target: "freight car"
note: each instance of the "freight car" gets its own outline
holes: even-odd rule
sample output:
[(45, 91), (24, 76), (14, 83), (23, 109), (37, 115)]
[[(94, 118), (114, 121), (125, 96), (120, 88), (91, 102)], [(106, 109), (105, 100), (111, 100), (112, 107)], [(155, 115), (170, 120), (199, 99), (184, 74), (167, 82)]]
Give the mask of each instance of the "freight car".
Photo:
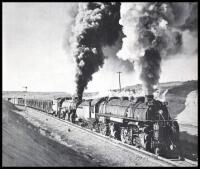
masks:
[(26, 99), (25, 102), (26, 102), (26, 106), (29, 107), (37, 109), (41, 111), (43, 111), (47, 113), (52, 113), (52, 108), (53, 102), (50, 100), (44, 100), (30, 99)]
[(25, 99), (21, 98), (16, 99), (18, 100), (17, 103), (18, 105), (25, 106)]
[(23, 99), (21, 98), (7, 98), (8, 101), (14, 104), (18, 104), (18, 100)]
[(17, 98), (13, 99), (15, 100), (14, 103), (12, 102), (14, 101), (11, 101), (12, 103), (18, 105), (23, 106), (25, 106), (33, 108), (47, 113), (51, 113), (51, 115), (53, 111), (52, 109), (53, 101), (51, 100), (47, 100), (31, 99)]
[(73, 97), (59, 97), (52, 100), (47, 100), (33, 99), (15, 98), (9, 98), (9, 101), (13, 103), (18, 105), (30, 107), (45, 112), (49, 114), (55, 115), (57, 117), (65, 119), (65, 118), (69, 120), (74, 122), (75, 116), (76, 107), (75, 100), (77, 98)]

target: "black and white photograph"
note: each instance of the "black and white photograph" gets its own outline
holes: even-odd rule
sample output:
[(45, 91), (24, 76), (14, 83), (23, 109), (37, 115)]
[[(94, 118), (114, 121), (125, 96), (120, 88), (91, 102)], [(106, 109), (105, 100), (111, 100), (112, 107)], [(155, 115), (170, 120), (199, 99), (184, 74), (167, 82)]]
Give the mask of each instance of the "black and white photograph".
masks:
[(16, 2), (2, 2), (2, 167), (198, 167), (198, 15), (198, 1), (178, 2), (161, 2), (157, 1), (131, 2)]

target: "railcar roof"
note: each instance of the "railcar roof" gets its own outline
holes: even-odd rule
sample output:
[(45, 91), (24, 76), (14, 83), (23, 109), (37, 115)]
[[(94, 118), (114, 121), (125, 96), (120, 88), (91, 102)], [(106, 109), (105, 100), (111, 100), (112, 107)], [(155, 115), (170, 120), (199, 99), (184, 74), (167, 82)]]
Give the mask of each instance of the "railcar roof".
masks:
[(107, 105), (114, 106), (119, 106), (126, 107), (130, 105), (132, 103), (128, 100), (115, 99), (111, 99), (113, 100), (108, 101)]
[(61, 99), (65, 99), (69, 100), (73, 98), (71, 97), (56, 97), (53, 99), (57, 100)]
[(94, 99), (91, 101), (91, 106), (93, 106), (99, 102), (103, 100), (106, 100), (108, 98), (106, 97), (102, 97)]
[(32, 98), (28, 99), (24, 99), (24, 100), (31, 101), (35, 101), (48, 102), (52, 102), (52, 100), (43, 99), (39, 99)]

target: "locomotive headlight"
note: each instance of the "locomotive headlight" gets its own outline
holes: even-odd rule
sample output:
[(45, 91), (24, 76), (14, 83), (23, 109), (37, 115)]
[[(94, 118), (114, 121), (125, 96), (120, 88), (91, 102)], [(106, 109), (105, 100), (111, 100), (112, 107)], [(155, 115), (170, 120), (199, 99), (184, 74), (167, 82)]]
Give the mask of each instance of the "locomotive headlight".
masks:
[(158, 113), (162, 115), (163, 114), (163, 110), (159, 110)]
[(174, 148), (173, 144), (171, 144), (170, 147), (171, 150), (175, 149)]
[(148, 106), (153, 106), (153, 102), (151, 101), (150, 101), (146, 103)]
[(168, 102), (163, 102), (163, 105), (167, 106), (168, 104)]

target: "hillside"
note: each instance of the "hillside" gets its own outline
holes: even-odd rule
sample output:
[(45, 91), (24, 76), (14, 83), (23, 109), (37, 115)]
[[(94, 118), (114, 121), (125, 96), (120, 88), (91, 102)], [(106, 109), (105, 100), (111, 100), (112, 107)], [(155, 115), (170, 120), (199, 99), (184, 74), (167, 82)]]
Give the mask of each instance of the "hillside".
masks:
[(16, 111), (23, 111), (16, 108), (13, 104), (6, 101), (2, 100), (2, 114), (3, 118), (2, 129), (3, 138), (2, 139), (2, 166), (7, 167), (21, 167), (28, 166), (33, 167), (40, 166), (44, 167), (51, 166), (56, 167), (70, 166), (74, 167), (89, 166), (97, 166), (99, 165), (87, 158), (82, 154), (51, 139), (47, 137), (40, 134), (40, 128), (33, 125), (22, 116), (16, 113)]
[(185, 108), (179, 115), (178, 113), (177, 120), (181, 123), (186, 124), (188, 123), (194, 125), (192, 126), (197, 126), (198, 122), (198, 118), (197, 120), (198, 114), (198, 109), (197, 96), (198, 98), (197, 94), (197, 90), (190, 92), (187, 97), (186, 100), (185, 104)]
[(34, 99), (34, 98), (47, 100), (51, 100), (57, 97), (66, 97), (71, 95), (65, 92), (32, 92), (16, 91), (3, 91), (3, 99), (4, 97), (7, 98), (23, 98), (25, 97), (29, 99)]
[[(193, 91), (197, 91), (198, 90), (197, 86), (197, 81), (187, 81), (189, 82), (185, 82), (181, 85), (179, 85), (172, 87), (169, 88), (167, 93), (166, 94), (166, 100), (169, 104), (169, 110), (171, 114), (175, 117), (180, 113), (186, 108), (186, 104), (185, 106), (187, 96)], [(192, 98), (194, 102), (196, 102), (198, 97), (197, 94), (195, 98), (195, 96)], [(191, 115), (192, 112), (187, 112)], [(197, 108), (197, 105), (196, 106)]]
[[(160, 83), (157, 88), (157, 90), (155, 93), (155, 98), (160, 100), (168, 102), (168, 105), (169, 111), (173, 118), (176, 118), (178, 114), (180, 114), (186, 107), (186, 100), (189, 94), (193, 91), (198, 91), (198, 81), (194, 80), (190, 81), (180, 82), (181, 81), (174, 82)], [(136, 94), (139, 93), (141, 93), (142, 89), (142, 85), (141, 84), (137, 84), (137, 85), (123, 87), (122, 91), (127, 91), (134, 90)], [(191, 103), (192, 102), (197, 102), (198, 95), (196, 93), (190, 100), (192, 99)], [(193, 112), (189, 112), (190, 114), (191, 116)], [(197, 103), (195, 106), (196, 106), (197, 109)]]

